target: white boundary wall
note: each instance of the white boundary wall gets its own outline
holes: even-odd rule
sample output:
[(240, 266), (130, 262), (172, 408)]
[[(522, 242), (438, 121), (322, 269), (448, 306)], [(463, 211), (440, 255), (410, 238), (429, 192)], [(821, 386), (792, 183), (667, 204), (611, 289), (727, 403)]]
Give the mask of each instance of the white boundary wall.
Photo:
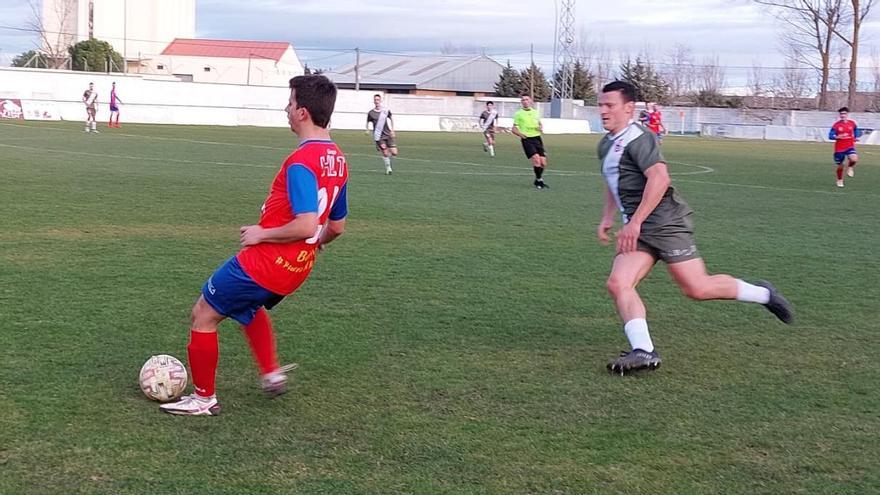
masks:
[[(20, 99), (26, 119), (85, 121), (85, 112), (81, 97), (90, 82), (94, 82), (99, 104), (97, 119), (106, 121), (109, 116), (109, 95), (112, 82), (116, 82), (118, 96), (123, 103), (120, 107), (122, 122), (166, 124), (287, 127), (287, 118), (284, 111), (290, 92), (286, 87), (275, 87), (181, 82), (172, 77), (149, 75), (111, 74), (12, 68), (0, 68), (0, 99)], [(478, 131), (477, 118), (484, 104), (469, 97), (439, 97), (383, 94), (392, 113), (395, 129), (403, 131)], [(373, 107), (373, 91), (340, 90), (331, 126), (336, 129), (366, 129), (366, 112)], [(591, 132), (588, 123), (582, 120), (544, 119), (545, 132), (551, 134)], [(513, 123), (508, 119), (500, 119), (498, 124), (509, 127)]]
[[(111, 81), (115, 81), (121, 100), (122, 122), (167, 124), (283, 127), (287, 125), (284, 109), (289, 93), (288, 88), (276, 87), (180, 82), (175, 77), (126, 74), (109, 74), (13, 68), (0, 68), (0, 99), (21, 99), (25, 118), (83, 121), (86, 115), (80, 98), (90, 82), (94, 82), (99, 95), (98, 119), (106, 121), (109, 115), (108, 102)], [(672, 135), (677, 133), (739, 138), (805, 141), (827, 141), (828, 130), (837, 117), (836, 112), (678, 107), (664, 107), (664, 122)], [(477, 120), (486, 100), (493, 99), (500, 114), (499, 126), (512, 127), (511, 116), (519, 106), (517, 98), (442, 97), (388, 94), (383, 95), (394, 116), (395, 129), (403, 131), (433, 131), (478, 132)], [(365, 114), (372, 106), (373, 91), (340, 90), (331, 126), (336, 129), (365, 129)], [(574, 119), (549, 119), (549, 104), (537, 104), (547, 134), (581, 134), (602, 129), (596, 106), (573, 107)], [(863, 129), (880, 129), (880, 113), (856, 113), (851, 115)], [(871, 132), (861, 139), (861, 144), (880, 144), (880, 132)]]

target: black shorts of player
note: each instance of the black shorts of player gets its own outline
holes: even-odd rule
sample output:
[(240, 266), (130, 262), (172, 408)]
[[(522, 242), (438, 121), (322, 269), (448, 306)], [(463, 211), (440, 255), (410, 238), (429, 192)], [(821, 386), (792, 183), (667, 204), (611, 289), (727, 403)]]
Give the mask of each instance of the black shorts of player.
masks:
[(527, 137), (522, 139), (521, 141), (524, 152), (527, 158), (530, 158), (536, 154), (543, 157), (546, 156), (541, 136), (536, 136), (534, 137)]

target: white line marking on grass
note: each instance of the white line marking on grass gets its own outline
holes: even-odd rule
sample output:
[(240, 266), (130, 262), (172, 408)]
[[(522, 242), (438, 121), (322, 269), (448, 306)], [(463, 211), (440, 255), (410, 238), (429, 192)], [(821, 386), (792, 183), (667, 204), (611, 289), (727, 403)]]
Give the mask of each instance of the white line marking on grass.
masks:
[[(445, 172), (437, 172), (438, 175), (531, 175), (531, 168), (524, 166), (515, 166), (485, 163), (466, 162), (405, 157), (394, 157), (395, 160), (434, 164), (444, 164), (475, 167), (508, 169), (521, 171), (521, 173), (513, 174), (495, 173)], [(294, 148), (286, 148), (244, 143), (206, 141), (183, 138), (166, 137), (114, 132), (106, 135), (159, 140), (186, 142), (197, 144), (233, 146), (292, 152)], [(688, 172), (674, 172), (669, 174), (675, 176), (704, 174), (715, 172), (711, 167), (680, 162), (671, 161), (667, 163), (699, 168), (699, 170)], [(551, 168), (545, 174), (559, 176), (600, 176), (598, 172), (556, 170)], [(368, 158), (378, 158), (378, 154), (352, 153), (345, 152), (345, 156), (356, 156)], [(182, 163), (207, 163), (225, 165), (231, 164), (220, 162), (192, 161), (180, 161)], [(17, 124), (4, 124), (0, 125), (19, 127), (30, 129), (36, 129), (35, 127)], [(79, 132), (67, 129), (48, 128), (52, 130), (71, 132)], [(179, 161), (170, 159), (166, 161)], [(128, 158), (138, 158), (136, 157), (124, 157)]]
[(130, 160), (180, 163), (193, 164), (204, 164), (241, 167), (258, 168), (276, 168), (276, 165), (267, 165), (243, 163), (221, 162), (198, 160), (189, 160), (168, 158), (146, 157), (100, 153), (39, 148), (0, 143), (0, 147), (29, 150), (71, 155), (78, 155), (109, 158), (118, 158)]

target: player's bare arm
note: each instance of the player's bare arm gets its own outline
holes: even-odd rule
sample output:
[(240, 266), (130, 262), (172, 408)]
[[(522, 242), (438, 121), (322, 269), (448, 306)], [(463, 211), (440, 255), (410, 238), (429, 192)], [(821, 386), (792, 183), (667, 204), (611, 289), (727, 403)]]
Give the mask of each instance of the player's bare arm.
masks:
[(671, 182), (666, 165), (662, 162), (658, 162), (644, 171), (647, 181), (641, 202), (630, 219), (617, 234), (617, 253), (624, 253), (635, 251), (640, 233), (642, 223), (654, 210), (661, 201)]
[(601, 244), (606, 245), (609, 243), (610, 239), (608, 233), (614, 225), (614, 219), (617, 212), (616, 203), (613, 194), (610, 189), (606, 188), (605, 200), (602, 217), (596, 233)]
[(344, 233), (346, 221), (344, 218), (340, 220), (330, 220), (322, 232), (319, 244), (321, 246), (328, 244), (333, 241)]
[(515, 124), (514, 125), (512, 128), (512, 133), (521, 139), (525, 139), (525, 135), (521, 132)]
[(273, 228), (264, 228), (259, 225), (249, 225), (240, 227), (240, 242), (243, 247), (264, 243), (291, 243), (301, 241), (314, 236), (318, 226), (318, 217), (317, 213), (300, 213), (292, 221), (282, 226)]

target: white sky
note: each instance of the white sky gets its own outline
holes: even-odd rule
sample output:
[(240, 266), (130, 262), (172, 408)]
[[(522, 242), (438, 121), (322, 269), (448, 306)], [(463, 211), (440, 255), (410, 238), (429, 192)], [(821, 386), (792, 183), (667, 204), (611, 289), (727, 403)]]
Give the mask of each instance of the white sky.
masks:
[[(546, 67), (552, 65), (556, 4), (563, 0), (371, 0), (197, 0), (197, 33), (199, 37), (212, 38), (291, 41), (311, 67), (334, 67), (349, 61), (348, 56), (334, 51), (359, 47), (366, 50), (438, 52), (444, 45), (479, 47), (503, 63), (509, 58), (515, 67), (528, 64), (530, 44), (534, 44), (536, 62)], [(743, 78), (754, 60), (760, 61), (765, 68), (781, 66), (783, 61), (778, 40), (780, 23), (749, 0), (576, 0), (575, 31), (603, 44), (616, 59), (625, 54), (635, 55), (646, 50), (659, 62), (676, 43), (686, 44), (692, 49), (698, 63), (707, 57), (717, 56), (721, 64), (728, 67), (728, 78)], [(0, 63), (35, 46), (36, 35), (0, 28)], [(25, 0), (0, 0), (0, 26), (25, 27), (29, 11)], [(875, 34), (880, 23), (873, 22), (864, 29), (863, 53), (868, 54), (880, 41)]]

